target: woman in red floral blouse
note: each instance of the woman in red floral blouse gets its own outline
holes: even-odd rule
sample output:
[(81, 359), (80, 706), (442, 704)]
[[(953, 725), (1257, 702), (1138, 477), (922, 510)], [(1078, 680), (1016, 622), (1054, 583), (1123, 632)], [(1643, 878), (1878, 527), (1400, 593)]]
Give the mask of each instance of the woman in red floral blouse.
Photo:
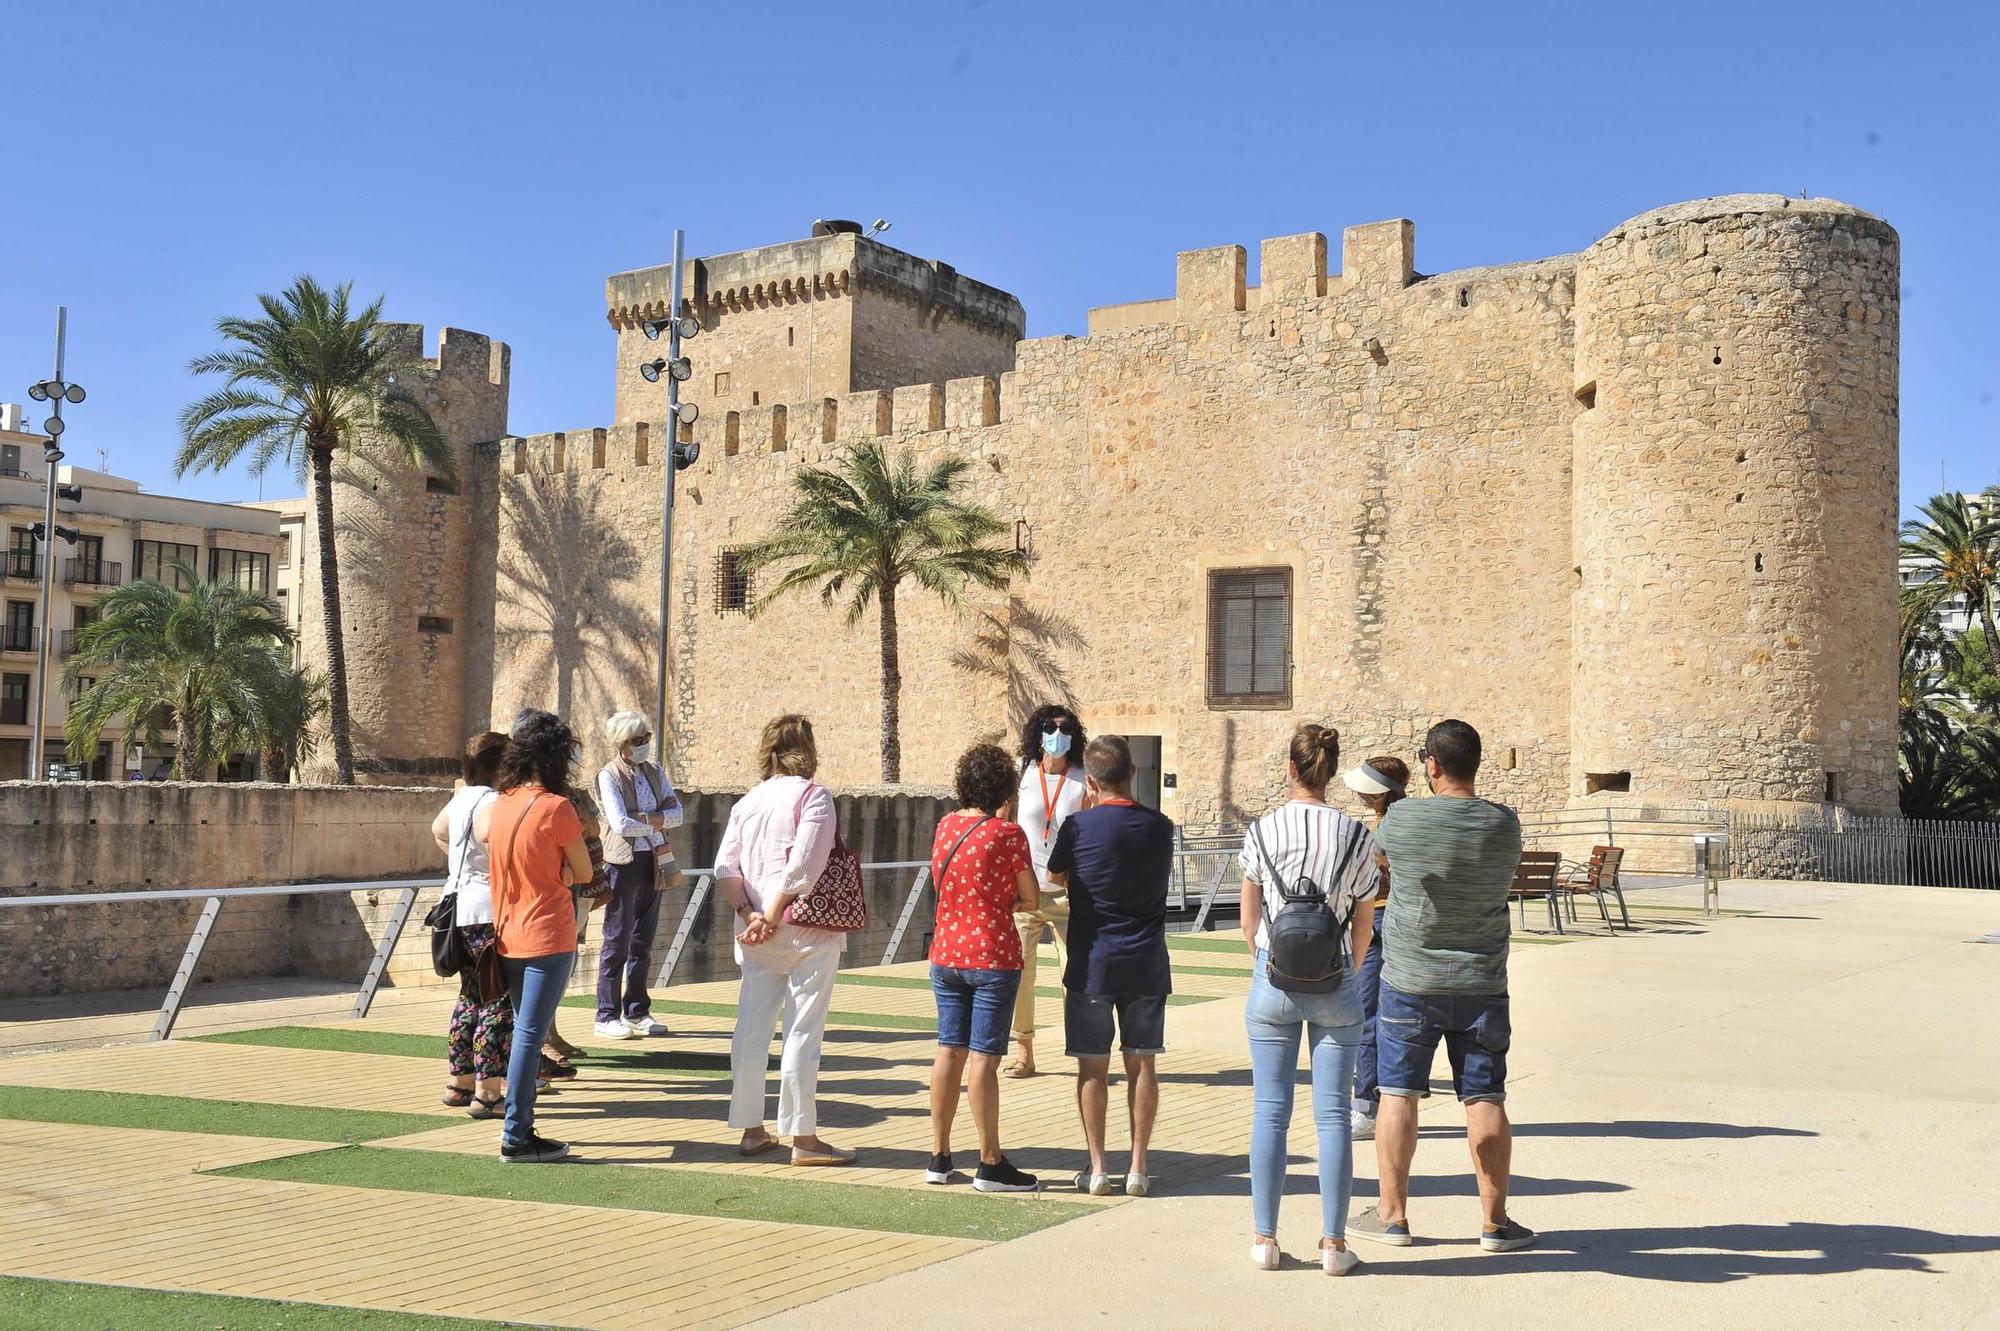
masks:
[(1039, 894), (1027, 836), (1012, 818), (1018, 777), (1013, 759), (999, 747), (984, 743), (967, 751), (957, 763), (955, 785), (961, 808), (939, 822), (930, 863), (938, 907), (929, 962), (938, 1015), (939, 1047), (932, 1072), (930, 1106), (934, 1143), (926, 1178), (931, 1184), (946, 1184), (953, 1176), (950, 1139), (962, 1076), (965, 1080), (981, 1150), (973, 1187), (986, 1193), (1035, 1191), (1039, 1181), (1009, 1164), (999, 1145), (998, 1068), (1006, 1051), (1023, 956), (1014, 912), (1039, 908)]

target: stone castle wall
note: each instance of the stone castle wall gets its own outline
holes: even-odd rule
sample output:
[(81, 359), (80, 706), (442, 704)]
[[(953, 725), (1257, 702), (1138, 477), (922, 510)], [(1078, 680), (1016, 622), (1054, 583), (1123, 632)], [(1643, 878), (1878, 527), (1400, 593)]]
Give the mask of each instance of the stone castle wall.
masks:
[[(1026, 703), (1067, 694), (1093, 730), (1159, 737), (1169, 813), (1193, 826), (1254, 814), (1279, 793), (1284, 738), (1305, 718), (1339, 724), (1347, 756), (1412, 753), (1431, 720), (1457, 714), (1486, 735), (1488, 790), (1528, 808), (1592, 799), (1817, 801), (1828, 787), (1859, 806), (1894, 807), (1893, 604), (1895, 487), (1895, 235), (1884, 223), (1837, 204), (1745, 195), (1645, 215), (1576, 256), (1420, 277), (1408, 221), (1348, 228), (1335, 272), (1318, 233), (1263, 242), (1260, 287), (1247, 288), (1241, 246), (1183, 253), (1173, 298), (1099, 312), (1093, 337), (1021, 341), (1006, 374), (704, 409), (676, 508), (670, 736), (678, 779), (711, 788), (747, 780), (759, 725), (784, 709), (814, 715), (829, 782), (873, 780), (880, 746), (877, 618), (851, 626), (807, 596), (753, 618), (718, 603), (717, 557), (768, 532), (801, 465), (833, 465), (856, 442), (970, 459), (967, 495), (1021, 528), (1033, 555), (1029, 576), (954, 613), (912, 588), (902, 596), (904, 777), (939, 784), (970, 739), (1007, 732)], [(652, 697), (663, 431), (635, 421), (490, 445), (461, 505), (470, 525), (460, 729), (506, 720), (522, 704), (554, 705), (589, 725), (587, 762), (602, 758), (594, 722)], [(1212, 708), (1206, 690), (1208, 573), (1247, 566), (1289, 570), (1293, 607), (1290, 709)], [(700, 386), (721, 339), (689, 344)], [(1596, 793), (1624, 773), (1629, 793)]]

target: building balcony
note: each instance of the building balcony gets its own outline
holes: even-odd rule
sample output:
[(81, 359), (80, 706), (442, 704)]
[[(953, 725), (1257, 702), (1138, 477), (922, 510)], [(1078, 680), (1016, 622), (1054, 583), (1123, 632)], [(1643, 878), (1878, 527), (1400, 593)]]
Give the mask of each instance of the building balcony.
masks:
[(38, 650), (40, 641), (39, 631), (35, 626), (8, 624), (0, 627), (0, 652), (15, 653), (32, 653)]
[(18, 579), (32, 581), (39, 579), (39, 560), (37, 550), (11, 549), (5, 552), (4, 577), (8, 579)]
[(116, 586), (122, 582), (122, 565), (116, 562), (81, 557), (67, 559), (64, 564), (64, 583), (68, 586)]
[(58, 645), (60, 656), (68, 659), (76, 654), (78, 641), (82, 629), (68, 629), (61, 631)]

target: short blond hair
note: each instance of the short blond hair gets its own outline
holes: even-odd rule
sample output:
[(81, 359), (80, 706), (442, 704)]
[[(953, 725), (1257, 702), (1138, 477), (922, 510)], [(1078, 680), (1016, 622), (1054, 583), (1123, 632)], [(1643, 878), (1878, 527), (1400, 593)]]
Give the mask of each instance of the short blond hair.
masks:
[(644, 735), (651, 734), (652, 728), (646, 716), (637, 710), (627, 709), (612, 714), (604, 724), (604, 731), (615, 749)]
[(817, 772), (818, 758), (812, 724), (806, 716), (794, 713), (782, 715), (767, 723), (763, 730), (760, 743), (760, 763), (762, 776), (767, 779), (782, 775), (791, 775), (810, 778)]

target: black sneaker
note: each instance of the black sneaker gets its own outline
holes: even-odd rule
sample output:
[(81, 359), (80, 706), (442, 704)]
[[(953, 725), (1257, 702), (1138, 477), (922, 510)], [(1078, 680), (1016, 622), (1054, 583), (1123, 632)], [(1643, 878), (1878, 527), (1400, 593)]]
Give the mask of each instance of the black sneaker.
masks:
[(502, 1144), (499, 1156), (501, 1163), (552, 1163), (567, 1159), (570, 1154), (570, 1147), (567, 1143), (546, 1138), (532, 1133), (528, 1142), (518, 1145)]
[(949, 1183), (954, 1172), (951, 1155), (947, 1153), (935, 1154), (930, 1158), (925, 1175), (925, 1181), (929, 1184), (940, 1185)]
[(1039, 1182), (1036, 1177), (1017, 1169), (1004, 1157), (996, 1164), (980, 1163), (975, 1175), (974, 1186), (976, 1191), (994, 1193), (1009, 1193), (1032, 1192), (1039, 1190)]
[(1483, 1225), (1480, 1240), (1481, 1250), (1490, 1253), (1499, 1253), (1523, 1250), (1533, 1246), (1538, 1238), (1535, 1232), (1509, 1218), (1499, 1226)]

